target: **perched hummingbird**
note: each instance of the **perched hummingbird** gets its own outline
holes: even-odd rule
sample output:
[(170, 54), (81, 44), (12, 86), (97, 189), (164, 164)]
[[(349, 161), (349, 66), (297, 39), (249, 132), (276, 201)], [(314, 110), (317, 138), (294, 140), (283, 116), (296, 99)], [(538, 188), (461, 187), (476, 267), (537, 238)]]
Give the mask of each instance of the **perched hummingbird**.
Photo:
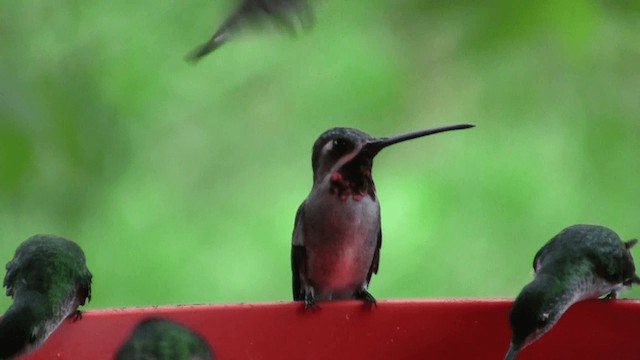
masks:
[(76, 243), (61, 237), (50, 235), (34, 235), (26, 240), (18, 247), (12, 260), (6, 264), (7, 272), (2, 286), (6, 287), (6, 294), (13, 297), (13, 303), (4, 314), (0, 323), (0, 359), (6, 359), (29, 352), (43, 344), (46, 339), (61, 323), (67, 317), (73, 314), (77, 320), (81, 316), (77, 308), (91, 298), (91, 283), (92, 275), (86, 265), (84, 253)]
[(535, 274), (533, 281), (526, 285), (515, 300), (511, 308), (509, 317), (512, 333), (510, 345), (504, 360), (513, 360), (518, 352), (548, 331), (571, 305), (582, 300), (599, 297), (605, 293), (607, 299), (615, 299), (618, 291), (634, 283), (639, 284), (640, 278), (636, 275), (633, 259), (629, 249), (637, 243), (636, 239), (623, 242), (615, 232), (603, 226), (593, 225), (573, 225), (564, 229), (543, 246), (534, 257), (533, 266)]
[(122, 344), (115, 357), (115, 360), (213, 360), (214, 356), (209, 346), (203, 338), (186, 327), (171, 320), (163, 318), (148, 318), (141, 321), (136, 327), (128, 339)]
[(375, 138), (359, 130), (351, 128), (334, 128), (326, 131), (314, 142), (312, 154), (313, 186), (310, 193), (297, 210), (292, 239), (291, 259), (293, 300), (304, 300), (305, 307), (314, 306), (317, 300), (349, 299), (354, 298), (363, 300), (367, 304), (375, 303), (375, 299), (367, 290), (371, 275), (378, 272), (379, 256), (382, 238), (381, 233), (380, 207), (376, 194), (371, 172), (374, 157), (385, 147), (399, 142), (446, 131), (470, 128), (475, 125), (461, 124), (423, 130), (387, 137)]
[(296, 34), (296, 26), (292, 19), (291, 14), (295, 15), (303, 27), (310, 28), (314, 20), (313, 10), (308, 0), (243, 0), (235, 10), (230, 14), (208, 42), (197, 48), (187, 57), (190, 61), (196, 61), (215, 50), (230, 38), (236, 35), (243, 27), (252, 22), (256, 22), (264, 18), (271, 18), (277, 26), (291, 34)]

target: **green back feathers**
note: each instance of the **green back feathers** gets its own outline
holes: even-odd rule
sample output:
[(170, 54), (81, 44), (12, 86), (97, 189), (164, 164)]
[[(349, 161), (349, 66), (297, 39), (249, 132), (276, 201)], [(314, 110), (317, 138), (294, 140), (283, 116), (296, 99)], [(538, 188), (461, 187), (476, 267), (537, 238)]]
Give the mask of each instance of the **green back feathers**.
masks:
[(599, 276), (613, 283), (626, 283), (635, 277), (635, 267), (629, 249), (635, 242), (631, 241), (624, 243), (614, 231), (604, 226), (579, 224), (567, 227), (555, 236), (539, 250), (534, 259), (533, 265), (536, 272), (543, 266), (557, 274), (563, 273), (561, 267), (573, 271), (589, 271), (594, 272)]
[(200, 336), (189, 329), (177, 323), (167, 319), (159, 318), (148, 318), (139, 323), (131, 335), (118, 351), (115, 357), (116, 360), (140, 360), (144, 359), (165, 360), (210, 360), (214, 359), (213, 353), (204, 339)]
[(60, 301), (68, 296), (75, 289), (77, 290), (79, 303), (84, 304), (86, 299), (90, 299), (91, 293), (91, 283), (92, 275), (87, 267), (83, 251), (76, 243), (61, 237), (49, 235), (34, 235), (26, 240), (17, 248), (13, 259), (6, 264), (7, 272), (5, 276), (3, 285), (7, 288), (7, 294), (13, 296), (20, 291), (38, 292), (51, 301), (53, 307), (56, 301)]

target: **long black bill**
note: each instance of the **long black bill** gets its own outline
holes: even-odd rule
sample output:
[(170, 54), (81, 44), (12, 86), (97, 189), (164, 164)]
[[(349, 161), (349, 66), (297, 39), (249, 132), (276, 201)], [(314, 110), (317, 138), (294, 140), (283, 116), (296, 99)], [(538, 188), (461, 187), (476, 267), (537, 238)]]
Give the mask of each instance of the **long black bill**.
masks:
[(386, 147), (400, 142), (447, 131), (465, 129), (474, 127), (476, 125), (468, 124), (458, 124), (454, 125), (451, 125), (415, 131), (394, 135), (393, 136), (376, 138), (370, 141), (364, 146), (363, 151), (371, 155), (372, 156), (377, 154), (381, 150)]
[(504, 360), (511, 360), (515, 359), (516, 355), (518, 351), (515, 346), (511, 343), (506, 354), (505, 355)]

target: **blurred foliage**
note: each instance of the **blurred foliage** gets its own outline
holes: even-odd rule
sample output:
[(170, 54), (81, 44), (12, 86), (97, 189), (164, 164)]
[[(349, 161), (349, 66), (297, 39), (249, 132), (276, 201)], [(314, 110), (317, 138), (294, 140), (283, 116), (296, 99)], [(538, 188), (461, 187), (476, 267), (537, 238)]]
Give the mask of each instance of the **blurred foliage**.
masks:
[[(315, 28), (294, 38), (275, 32), (246, 34), (216, 51), (194, 66), (183, 61), (189, 50), (206, 40), (232, 6), (231, 2), (122, 1), (92, 2), (67, 0), (62, 2), (1, 2), (0, 14), (0, 263), (10, 260), (17, 245), (33, 233), (55, 233), (76, 240), (84, 249), (94, 276), (92, 307), (195, 303), (290, 300), (289, 250), (294, 214), (311, 187), (311, 144), (322, 131), (333, 126), (354, 126), (377, 136), (462, 121), (474, 123), (476, 128), (413, 141), (384, 151), (376, 158), (375, 177), (381, 203), (384, 238), (379, 275), (372, 278), (371, 291), (377, 298), (428, 297), (512, 297), (531, 279), (533, 254), (562, 227), (579, 222), (608, 225), (625, 238), (640, 237), (640, 71), (640, 7), (637, 2), (573, 0), (558, 2), (380, 0), (320, 2)], [(11, 300), (1, 297), (0, 310)], [(622, 295), (638, 297), (640, 289)], [(640, 261), (640, 246), (632, 251)]]

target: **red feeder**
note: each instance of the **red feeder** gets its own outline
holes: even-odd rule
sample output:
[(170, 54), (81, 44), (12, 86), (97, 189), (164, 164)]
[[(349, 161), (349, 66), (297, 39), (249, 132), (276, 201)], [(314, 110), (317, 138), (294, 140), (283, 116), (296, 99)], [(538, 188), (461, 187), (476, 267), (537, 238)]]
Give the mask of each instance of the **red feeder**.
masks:
[[(371, 360), (434, 359), (502, 359), (508, 347), (510, 336), (508, 313), (512, 300), (502, 299), (418, 299), (414, 300), (380, 300), (373, 309), (366, 309), (360, 301), (319, 302), (320, 309), (304, 311), (302, 303), (296, 302), (189, 305), (92, 310), (84, 311), (81, 320), (74, 322), (67, 320), (55, 331), (41, 348), (20, 359), (26, 360), (75, 359), (88, 360), (112, 359), (114, 353), (140, 320), (151, 315), (170, 318), (187, 326), (199, 333), (212, 345), (218, 360), (327, 359)], [(640, 359), (640, 350), (635, 347), (640, 329), (640, 301), (626, 300), (592, 300), (573, 305), (552, 329), (540, 339), (520, 352), (517, 360), (538, 359)]]

